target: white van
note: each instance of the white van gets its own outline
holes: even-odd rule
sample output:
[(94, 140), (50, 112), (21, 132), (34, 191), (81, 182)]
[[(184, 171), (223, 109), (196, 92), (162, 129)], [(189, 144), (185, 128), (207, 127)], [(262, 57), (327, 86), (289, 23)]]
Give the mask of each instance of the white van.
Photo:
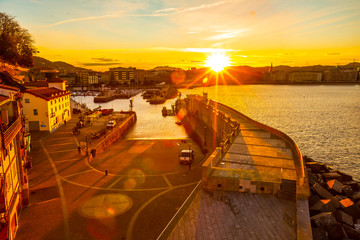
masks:
[(192, 164), (192, 162), (194, 159), (194, 151), (192, 150), (182, 150), (180, 154), (179, 155), (179, 160), (181, 164)]

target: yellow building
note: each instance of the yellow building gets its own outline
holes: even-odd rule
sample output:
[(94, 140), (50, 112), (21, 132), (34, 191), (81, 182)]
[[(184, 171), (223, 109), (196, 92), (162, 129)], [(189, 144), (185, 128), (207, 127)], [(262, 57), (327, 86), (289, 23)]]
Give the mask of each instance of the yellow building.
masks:
[(15, 239), (16, 232), (18, 228), (19, 217), (22, 207), (28, 205), (29, 201), (29, 190), (27, 174), (27, 169), (32, 165), (27, 157), (27, 153), (30, 143), (29, 138), (31, 137), (25, 131), (21, 105), (21, 94), (17, 88), (0, 84), (0, 108), (1, 112), (0, 131), (1, 135), (0, 140), (0, 220), (0, 239)]
[(28, 123), (28, 129), (34, 131), (48, 131), (52, 132), (67, 121), (71, 119), (70, 96), (69, 91), (63, 90), (53, 87), (48, 88), (44, 87), (40, 88), (29, 89), (25, 90), (22, 102), (24, 110), (23, 111)]

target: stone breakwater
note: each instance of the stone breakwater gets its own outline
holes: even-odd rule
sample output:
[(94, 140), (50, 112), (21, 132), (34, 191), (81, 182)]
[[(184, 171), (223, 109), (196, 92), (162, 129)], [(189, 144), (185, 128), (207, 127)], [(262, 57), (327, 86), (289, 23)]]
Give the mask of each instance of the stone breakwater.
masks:
[(353, 177), (340, 171), (331, 169), (331, 168), (308, 157), (304, 156), (306, 163), (307, 170), (309, 174), (309, 182), (311, 193), (309, 200), (309, 209), (310, 211), (313, 239), (360, 239), (360, 182), (353, 179)]

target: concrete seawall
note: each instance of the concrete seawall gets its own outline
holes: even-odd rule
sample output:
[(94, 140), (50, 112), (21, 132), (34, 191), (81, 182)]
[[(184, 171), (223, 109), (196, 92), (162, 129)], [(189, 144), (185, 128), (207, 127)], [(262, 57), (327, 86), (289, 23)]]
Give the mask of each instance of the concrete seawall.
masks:
[(133, 112), (122, 122), (117, 126), (113, 128), (111, 132), (107, 135), (106, 135), (104, 139), (99, 142), (95, 145), (90, 147), (89, 151), (91, 152), (90, 157), (96, 157), (94, 156), (100, 154), (103, 152), (115, 142), (119, 139), (123, 137), (124, 137), (127, 132), (135, 123), (137, 119), (136, 113), (134, 112)]
[[(185, 126), (190, 134), (198, 144), (204, 151), (209, 151), (209, 155), (202, 168), (202, 180), (203, 188), (213, 190), (248, 192), (253, 193), (271, 194), (279, 196), (293, 195), (296, 205), (297, 239), (312, 239), (308, 203), (308, 198), (310, 193), (307, 173), (305, 169), (304, 162), (301, 152), (296, 143), (288, 136), (284, 133), (254, 120), (227, 106), (200, 96), (190, 95), (184, 100), (186, 107), (187, 115), (183, 121)], [(256, 153), (254, 157), (258, 157), (256, 154), (262, 155), (272, 148), (279, 152), (278, 144), (282, 141), (284, 146), (281, 147), (280, 151), (288, 150), (294, 165), (290, 170), (285, 165), (278, 166), (274, 158), (284, 154), (278, 153), (271, 156), (266, 162), (259, 165), (252, 164), (257, 170), (255, 171), (261, 171), (261, 177), (254, 175), (254, 171), (240, 169), (226, 168), (222, 167), (220, 161), (224, 161), (233, 164), (231, 161), (222, 160), (232, 154), (229, 148), (236, 141), (240, 141), (237, 137), (241, 131), (246, 132), (251, 135), (254, 130), (256, 134), (249, 137), (260, 137), (255, 135), (268, 134), (268, 139), (272, 138), (270, 145), (266, 148), (261, 145), (261, 150)], [(250, 149), (254, 146), (258, 147), (258, 143), (249, 144), (245, 141), (241, 143)], [(247, 153), (248, 157), (252, 157), (251, 154)], [(266, 140), (268, 144), (271, 140)], [(220, 175), (214, 173), (221, 172)], [(247, 126), (252, 125), (251, 129)]]

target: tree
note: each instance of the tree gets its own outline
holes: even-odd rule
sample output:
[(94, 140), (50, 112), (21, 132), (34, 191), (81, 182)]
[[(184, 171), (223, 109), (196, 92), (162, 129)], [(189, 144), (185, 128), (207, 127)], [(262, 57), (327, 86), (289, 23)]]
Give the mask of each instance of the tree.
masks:
[(14, 65), (18, 65), (24, 67), (33, 67), (33, 61), (32, 56), (37, 52), (33, 44), (34, 42), (31, 35), (27, 30), (22, 28), (16, 20), (12, 17), (6, 14), (7, 13), (0, 12), (0, 60), (8, 63)]

